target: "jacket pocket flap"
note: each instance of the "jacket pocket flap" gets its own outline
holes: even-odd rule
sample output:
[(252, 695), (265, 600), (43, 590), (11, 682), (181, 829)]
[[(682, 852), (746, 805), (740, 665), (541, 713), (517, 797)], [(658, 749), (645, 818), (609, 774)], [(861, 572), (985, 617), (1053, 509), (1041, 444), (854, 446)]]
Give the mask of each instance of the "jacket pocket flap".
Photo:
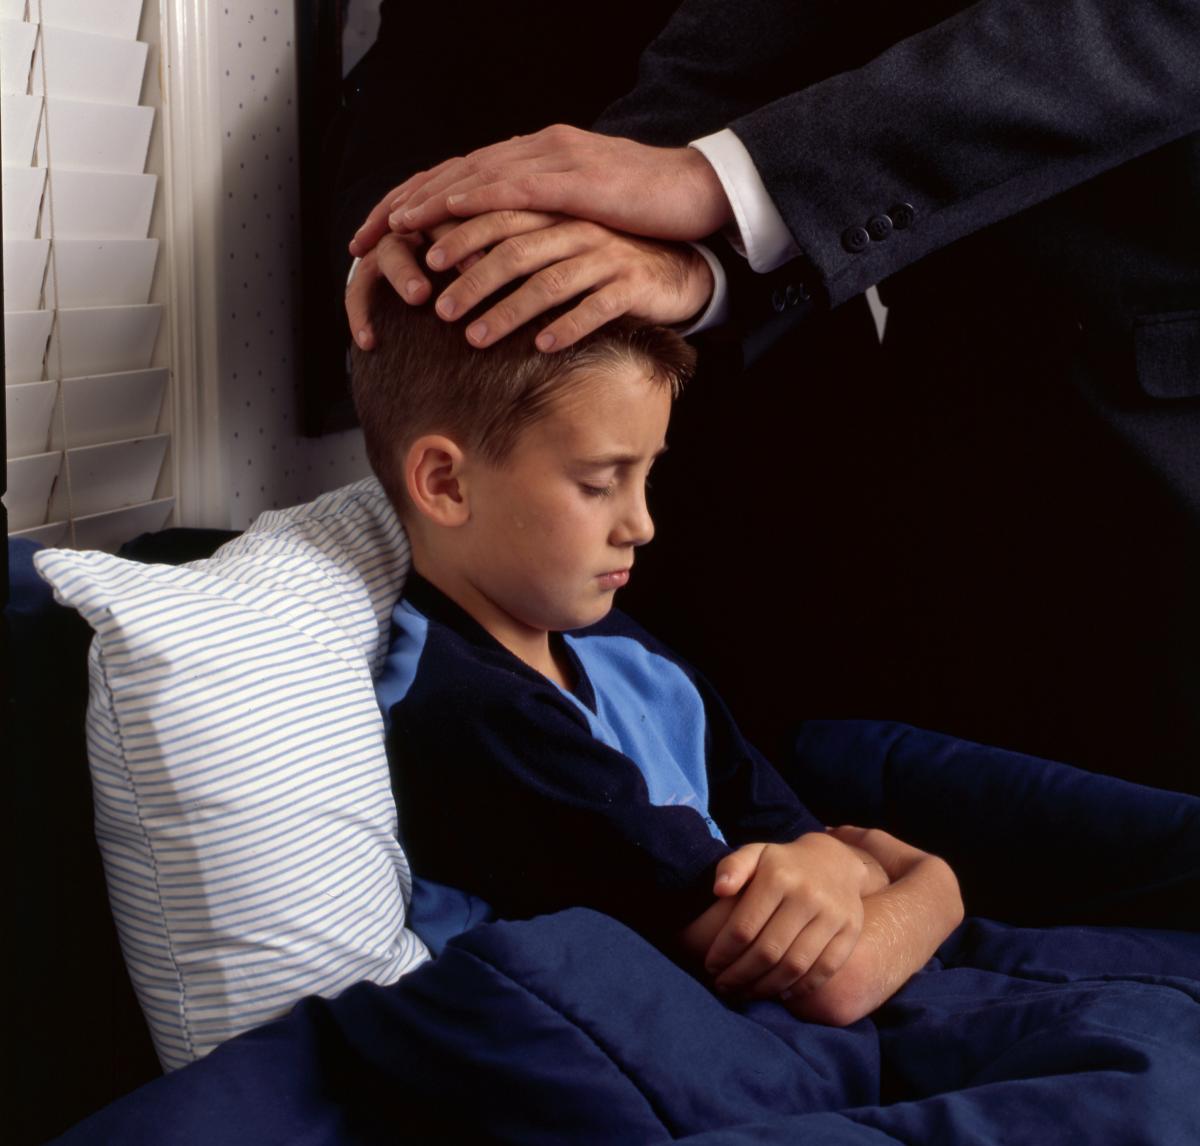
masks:
[(1200, 311), (1179, 312), (1137, 316), (1134, 321), (1136, 368), (1139, 385), (1146, 394), (1159, 399), (1180, 399), (1200, 396)]

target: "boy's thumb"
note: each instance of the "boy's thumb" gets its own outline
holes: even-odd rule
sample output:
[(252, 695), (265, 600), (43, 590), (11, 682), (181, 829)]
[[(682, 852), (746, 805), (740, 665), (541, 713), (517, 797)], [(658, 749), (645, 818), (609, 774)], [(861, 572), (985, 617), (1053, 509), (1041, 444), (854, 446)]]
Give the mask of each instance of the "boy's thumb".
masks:
[(717, 865), (713, 891), (717, 897), (728, 897), (738, 894), (754, 874), (763, 845), (751, 844), (742, 847), (722, 859)]

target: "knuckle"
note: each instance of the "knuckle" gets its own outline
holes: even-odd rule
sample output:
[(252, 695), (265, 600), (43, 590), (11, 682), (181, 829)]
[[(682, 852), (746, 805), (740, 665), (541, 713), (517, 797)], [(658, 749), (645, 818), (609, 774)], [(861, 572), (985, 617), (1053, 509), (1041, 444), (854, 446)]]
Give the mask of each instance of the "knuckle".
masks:
[(738, 945), (743, 947), (749, 944), (756, 936), (757, 930), (751, 923), (745, 922), (737, 922), (730, 928), (730, 938)]
[(477, 264), (462, 273), (450, 289), (456, 302), (460, 302), (481, 297), (486, 293), (486, 285), (476, 268)]
[(803, 976), (810, 970), (810, 962), (804, 955), (796, 953), (787, 953), (780, 962), (781, 968), (795, 980)]
[(596, 246), (611, 234), (603, 227), (589, 220), (577, 220), (572, 224), (572, 229), (577, 237), (589, 245)]
[(495, 222), (502, 233), (508, 233), (524, 226), (528, 217), (526, 212), (512, 208), (506, 208), (497, 212), (495, 216)]
[(520, 193), (527, 201), (535, 194), (538, 184), (538, 175), (535, 173), (523, 173), (511, 179), (512, 184), (516, 191)]
[(496, 252), (501, 258), (506, 266), (516, 270), (522, 270), (528, 265), (533, 256), (532, 244), (527, 236), (519, 235), (507, 238), (496, 248)]
[(813, 909), (818, 915), (829, 911), (834, 905), (834, 899), (829, 890), (818, 885), (807, 890), (807, 898)]
[(539, 292), (547, 298), (557, 300), (569, 294), (571, 285), (571, 277), (563, 265), (559, 263), (546, 267), (533, 276), (530, 281), (531, 285), (536, 287)]
[(806, 976), (807, 981), (814, 989), (829, 981), (839, 964), (827, 954), (823, 954), (813, 963)]
[(756, 962), (764, 966), (774, 967), (780, 964), (786, 954), (786, 949), (777, 942), (768, 940), (760, 944), (755, 953)]
[(588, 332), (575, 309), (556, 321), (546, 329), (555, 335), (557, 344), (571, 344)]
[(598, 292), (592, 295), (590, 301), (590, 306), (596, 314), (606, 321), (623, 313), (629, 308), (623, 293), (613, 290)]
[(508, 331), (521, 324), (521, 316), (517, 308), (507, 297), (495, 305), (488, 311), (488, 320), (490, 328)]

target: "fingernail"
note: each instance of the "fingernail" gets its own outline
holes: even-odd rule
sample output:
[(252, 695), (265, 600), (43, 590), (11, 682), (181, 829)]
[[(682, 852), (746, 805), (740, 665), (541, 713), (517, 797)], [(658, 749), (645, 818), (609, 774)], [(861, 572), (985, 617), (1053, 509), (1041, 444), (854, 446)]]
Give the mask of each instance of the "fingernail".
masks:
[(357, 234), (349, 243), (349, 251), (356, 256), (360, 256), (362, 252), (359, 247), (359, 243)]
[(452, 206), (461, 203), (465, 198), (465, 194), (459, 194), (455, 195), (452, 195), (447, 198), (447, 204)]
[(467, 337), (472, 341), (478, 343), (482, 343), (487, 336), (488, 330), (487, 324), (481, 321), (473, 324), (467, 329)]
[(364, 329), (357, 331), (356, 337), (356, 341), (360, 348), (368, 350), (370, 339), (368, 332)]
[(552, 334), (546, 333), (541, 333), (536, 340), (536, 344), (539, 349), (545, 351), (552, 349), (556, 342), (555, 338)]
[(400, 207), (408, 198), (408, 192), (404, 192), (396, 197), (389, 205), (391, 210), (394, 211)]
[(453, 300), (446, 297), (441, 297), (437, 302), (436, 307), (439, 314), (444, 318), (449, 319), (453, 318), (457, 308)]
[(426, 260), (428, 265), (436, 269), (441, 269), (445, 262), (445, 252), (438, 248), (434, 248), (429, 253)]
[(394, 212), (388, 216), (388, 226), (393, 229), (400, 227), (404, 221), (404, 217), (398, 212)]
[(406, 223), (413, 221), (417, 216), (417, 212), (416, 208), (411, 208), (401, 212), (401, 220)]
[(415, 297), (420, 291), (423, 284), (421, 280), (414, 278), (406, 282), (405, 291), (406, 296), (410, 298)]

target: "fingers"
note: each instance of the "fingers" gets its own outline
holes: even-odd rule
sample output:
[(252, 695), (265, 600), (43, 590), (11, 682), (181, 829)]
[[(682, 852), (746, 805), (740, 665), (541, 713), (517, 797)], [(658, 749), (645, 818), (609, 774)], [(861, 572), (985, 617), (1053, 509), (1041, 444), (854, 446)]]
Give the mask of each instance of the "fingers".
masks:
[(349, 251), (357, 257), (364, 257), (389, 230), (388, 219), (393, 209), (391, 205), (399, 188), (394, 188), (375, 206), (353, 237), (349, 245)]
[(749, 949), (714, 982), (715, 989), (723, 992), (742, 994), (751, 998), (777, 998), (785, 992), (795, 993), (814, 990), (825, 984), (841, 967), (852, 952), (858, 933), (851, 925), (840, 927), (829, 916), (817, 916), (797, 933), (792, 922), (781, 911), (779, 919), (772, 919), (755, 944)]
[(501, 211), (446, 224), (432, 232), (435, 240), (426, 257), (429, 266), (438, 269), (463, 263), (470, 256), (495, 246), (510, 237), (549, 227), (560, 220), (560, 216), (539, 212)]
[[(630, 293), (619, 284), (611, 284), (585, 295), (580, 303), (537, 334), (535, 345), (544, 353), (564, 350), (591, 332), (629, 312), (633, 308)], [(542, 300), (549, 295), (527, 295), (534, 285), (530, 282), (468, 328), (467, 335), (474, 345), (489, 345), (550, 306)], [(568, 283), (573, 275), (572, 264), (562, 264), (563, 282)], [(578, 293), (568, 286), (561, 291), (561, 298), (569, 298)]]
[(728, 897), (738, 894), (755, 873), (764, 848), (763, 844), (752, 844), (743, 846), (721, 860), (716, 867), (714, 886), (714, 894), (719, 897)]
[(428, 300), (431, 290), (431, 285), (420, 264), (418, 253), (421, 243), (420, 237), (415, 235), (401, 236), (389, 233), (378, 244), (376, 250), (378, 264), (381, 272), (406, 302), (416, 305)]
[(488, 169), (453, 183), (424, 189), (389, 217), (391, 227), (412, 230), (425, 230), (449, 218), (463, 218), (499, 210), (534, 210), (586, 215), (590, 212), (563, 210), (563, 203), (574, 201), (571, 191), (578, 181), (575, 173), (541, 169), (537, 161), (508, 168)]
[(752, 883), (711, 944), (704, 960), (705, 971), (716, 980), (748, 950), (759, 938), (764, 928), (777, 911), (782, 897), (778, 895), (770, 895), (760, 889), (756, 895), (757, 883)]
[[(521, 277), (527, 280), (470, 324), (465, 334), (475, 346), (488, 347), (545, 311), (577, 299), (577, 304), (540, 332), (536, 344), (544, 351), (562, 350), (619, 316), (630, 313), (655, 324), (686, 321), (707, 303), (713, 283), (706, 261), (689, 248), (653, 243), (619, 234), (597, 224), (538, 212), (498, 212), (466, 221), (439, 243), (442, 263), (471, 251), (459, 266), (465, 273), (443, 291), (436, 304), (439, 316), (452, 321), (473, 310), (490, 295)], [(507, 235), (473, 264), (479, 244)]]
[(455, 157), (411, 178), (397, 188), (390, 204), (396, 228), (408, 226), (403, 218), (404, 210), (416, 207), (431, 199), (443, 200), (460, 183), (465, 188), (508, 178), (525, 170), (561, 170), (571, 162), (571, 154), (592, 134), (564, 125), (553, 125), (531, 135), (519, 136), (477, 149), (465, 156)]
[(463, 162), (462, 157), (452, 157), (428, 169), (415, 173), (392, 191), (387, 198), (387, 208), (386, 215), (392, 214), (415, 194), (428, 187), (457, 165)]
[[(441, 318), (452, 321), (464, 315), (502, 287), (522, 277), (527, 280), (468, 326), (465, 335), (476, 347), (489, 346), (545, 311), (578, 297), (582, 300), (539, 338), (539, 347), (560, 349), (630, 309), (635, 297), (620, 257), (621, 248), (608, 243), (605, 236), (589, 224), (572, 221), (557, 224), (554, 216), (531, 213), (503, 213), (505, 217), (493, 224), (502, 231), (521, 225), (535, 228), (523, 234), (511, 235), (461, 274), (440, 296), (435, 306)], [(537, 227), (543, 220), (555, 225)]]
[(373, 250), (364, 255), (345, 291), (345, 305), (351, 336), (362, 350), (374, 349), (374, 336), (369, 324), (369, 305), (373, 286), (381, 274), (377, 264), (377, 252)]
[(419, 265), (416, 254), (418, 238), (414, 236), (403, 237), (388, 233), (362, 258), (345, 291), (345, 307), (351, 336), (362, 350), (374, 350), (375, 336), (369, 320), (371, 296), (376, 282), (383, 276), (406, 301), (415, 305), (427, 300), (432, 288)]

